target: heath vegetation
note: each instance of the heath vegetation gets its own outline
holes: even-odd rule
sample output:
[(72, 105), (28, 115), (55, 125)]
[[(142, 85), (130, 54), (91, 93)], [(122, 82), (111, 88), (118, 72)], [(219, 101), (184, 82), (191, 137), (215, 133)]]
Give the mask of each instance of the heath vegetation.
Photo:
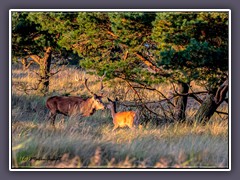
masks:
[[(12, 164), (14, 168), (45, 168), (49, 167), (58, 168), (148, 168), (226, 168), (228, 165), (228, 116), (216, 113), (206, 125), (182, 123), (167, 123), (163, 112), (158, 120), (165, 123), (158, 125), (152, 121), (138, 129), (120, 128), (112, 132), (113, 126), (112, 118), (110, 110), (104, 110), (98, 111), (90, 117), (80, 118), (76, 117), (72, 118), (61, 115), (57, 115), (55, 127), (52, 127), (48, 118), (48, 111), (45, 104), (47, 98), (36, 96), (33, 90), (27, 93), (15, 87), (15, 83), (19, 82), (30, 83), (35, 81), (34, 73), (30, 71), (23, 72), (18, 69), (13, 67), (12, 109)], [(51, 94), (61, 94), (75, 90), (74, 95), (88, 95), (83, 85), (75, 82), (74, 78), (76, 73), (80, 75), (79, 70), (68, 68), (58, 74), (58, 78), (52, 79), (50, 86), (50, 90)], [(109, 97), (116, 97), (114, 92), (118, 92), (118, 97), (124, 96), (128, 88), (107, 86), (108, 82), (105, 82), (106, 86), (104, 90), (108, 92)], [(191, 119), (198, 108), (199, 104), (190, 99), (191, 104), (186, 112), (187, 119)], [(171, 86), (162, 83), (157, 89), (165, 93), (166, 91), (166, 96), (171, 96)], [(154, 92), (145, 92), (145, 99), (154, 100)], [(117, 105), (117, 111), (124, 111), (132, 109), (123, 105)], [(227, 104), (223, 104), (218, 110), (228, 112)], [(89, 76), (90, 83), (98, 80), (98, 78), (94, 76)], [(100, 85), (93, 83), (88, 87), (98, 89)], [(132, 100), (134, 93), (129, 92), (126, 99)], [(69, 74), (73, 74), (72, 78), (67, 78)], [(152, 105), (148, 108), (158, 108)], [(104, 103), (108, 103), (107, 99), (104, 99)], [(193, 86), (197, 89), (201, 88), (198, 86)]]
[[(11, 16), (12, 22), (11, 26), (12, 74), (11, 78), (12, 88), (11, 101), (12, 168), (229, 168), (229, 123), (228, 110), (229, 86), (228, 67), (229, 13), (223, 12), (74, 12), (12, 12)], [(125, 117), (126, 111), (131, 112), (131, 116)], [(117, 100), (112, 105), (108, 99)]]

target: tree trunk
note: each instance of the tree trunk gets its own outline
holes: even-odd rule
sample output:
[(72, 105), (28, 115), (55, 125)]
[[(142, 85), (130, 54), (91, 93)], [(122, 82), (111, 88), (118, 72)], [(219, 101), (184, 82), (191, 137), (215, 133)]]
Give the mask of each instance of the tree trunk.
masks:
[(190, 84), (181, 82), (180, 84), (179, 82), (179, 92), (178, 92), (181, 96), (178, 97), (175, 102), (175, 106), (174, 119), (179, 122), (184, 122), (186, 119), (185, 113), (186, 109), (188, 96), (184, 94), (187, 94), (189, 90), (189, 85)]
[(40, 81), (39, 79), (38, 89), (37, 89), (39, 94), (42, 95), (46, 95), (47, 91), (48, 93), (49, 87), (50, 70), (51, 60), (51, 55), (52, 51), (51, 47), (48, 47), (46, 50), (46, 51), (43, 58), (40, 58), (36, 56), (31, 57), (36, 59), (35, 60), (39, 65), (39, 75)]
[(202, 122), (204, 123), (208, 121), (214, 113), (218, 106), (217, 105), (214, 100), (214, 95), (210, 94), (206, 97), (205, 101), (204, 101), (195, 115), (195, 117), (196, 121), (201, 123)]
[(200, 123), (204, 123), (208, 122), (214, 113), (217, 109), (220, 104), (224, 101), (228, 91), (228, 80), (226, 80), (218, 89), (215, 95), (215, 96), (211, 94), (207, 95), (206, 99), (205, 100), (202, 104), (199, 109), (195, 115), (195, 120)]

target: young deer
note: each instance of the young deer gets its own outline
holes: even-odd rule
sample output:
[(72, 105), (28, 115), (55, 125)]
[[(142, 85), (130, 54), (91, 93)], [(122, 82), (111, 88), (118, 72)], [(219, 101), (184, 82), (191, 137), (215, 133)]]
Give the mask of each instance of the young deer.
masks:
[(108, 103), (107, 108), (111, 110), (111, 113), (113, 120), (114, 127), (112, 131), (113, 131), (119, 127), (126, 127), (126, 126), (130, 128), (131, 129), (138, 126), (139, 124), (139, 114), (138, 110), (136, 111), (132, 111), (116, 112), (116, 101), (112, 101), (112, 100), (108, 98), (109, 104)]

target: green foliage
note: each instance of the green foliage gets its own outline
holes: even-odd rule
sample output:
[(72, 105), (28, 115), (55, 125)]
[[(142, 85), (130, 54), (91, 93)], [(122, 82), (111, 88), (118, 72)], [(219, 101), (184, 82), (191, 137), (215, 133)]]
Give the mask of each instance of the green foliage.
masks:
[(228, 71), (228, 14), (221, 12), (167, 12), (163, 13), (157, 13), (156, 19), (153, 24), (152, 37), (157, 43), (159, 58), (157, 61), (158, 65), (170, 70), (173, 75), (180, 72), (181, 76), (174, 76), (176, 81), (186, 81), (187, 78), (189, 82), (192, 80), (207, 80), (211, 85), (216, 79), (212, 76), (224, 76), (224, 71)]
[[(53, 56), (59, 58), (63, 57), (73, 61), (74, 64), (76, 64), (75, 60), (80, 58), (76, 57), (72, 51), (69, 51), (62, 47), (59, 43), (61, 39), (65, 32), (71, 31), (74, 26), (73, 20), (76, 15), (71, 13), (64, 13), (60, 12), (56, 13), (50, 12), (12, 12), (12, 47), (13, 59), (21, 58), (30, 55), (35, 55), (42, 56), (45, 51), (45, 47), (52, 47), (53, 51)], [(58, 56), (60, 53), (61, 57)]]
[[(156, 13), (142, 12), (40, 12), (23, 12), (21, 13), (13, 13), (12, 19), (13, 35), (13, 51), (19, 55), (26, 52), (24, 49), (30, 50), (35, 53), (40, 53), (44, 47), (48, 45), (65, 52), (70, 53), (75, 53), (74, 59), (78, 59), (82, 58), (79, 65), (85, 68), (95, 70), (97, 74), (102, 75), (105, 71), (108, 78), (119, 77), (133, 81), (150, 84), (165, 81), (167, 76), (169, 80), (176, 81), (189, 82), (193, 80), (204, 80), (211, 84), (217, 78), (224, 76), (224, 72), (228, 70), (228, 14), (224, 12), (160, 12)], [(151, 63), (157, 68), (165, 70), (166, 75), (160, 75), (153, 73), (147, 65), (136, 55), (140, 55)]]
[(13, 56), (22, 57), (31, 54), (41, 55), (44, 51), (45, 47), (50, 45), (52, 40), (52, 36), (43, 30), (42, 30), (40, 25), (33, 21), (31, 21), (31, 15), (27, 12), (13, 12), (12, 19), (12, 50)]
[(166, 80), (165, 76), (159, 76), (151, 73), (146, 67), (141, 60), (136, 57), (136, 53), (142, 54), (143, 57), (153, 62), (157, 67), (167, 70), (168, 76), (174, 81), (189, 82), (193, 80), (211, 80), (211, 85), (216, 79), (212, 76), (224, 76), (224, 71), (227, 71), (228, 65), (228, 14), (216, 12), (198, 12), (194, 13), (190, 12), (143, 13), (133, 12), (113, 12), (109, 13), (79, 13), (78, 20), (80, 24), (76, 38), (71, 46), (75, 46), (74, 50), (77, 51), (80, 56), (84, 57), (84, 61), (81, 61), (81, 66), (90, 69), (95, 69), (99, 75), (106, 71), (108, 78), (119, 77), (148, 84), (155, 83)]
[(119, 77), (136, 81), (150, 82), (150, 78), (143, 76), (145, 69), (141, 67), (141, 64), (133, 53), (145, 50), (144, 44), (151, 33), (151, 23), (155, 16), (154, 13), (122, 13), (118, 12), (116, 13), (79, 13), (78, 20), (80, 25), (79, 29), (70, 34), (79, 37), (72, 42), (75, 43), (78, 41), (74, 46), (73, 50), (78, 52), (79, 56), (83, 56), (84, 58), (80, 65), (88, 69), (95, 69), (99, 75), (100, 75), (106, 72), (106, 77), (109, 78)]

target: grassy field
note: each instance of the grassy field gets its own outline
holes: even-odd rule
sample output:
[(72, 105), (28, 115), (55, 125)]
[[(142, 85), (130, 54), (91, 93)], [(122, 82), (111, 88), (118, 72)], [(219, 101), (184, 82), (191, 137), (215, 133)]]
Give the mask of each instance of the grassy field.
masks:
[[(228, 117), (223, 115), (214, 114), (210, 122), (204, 126), (195, 124), (191, 125), (186, 123), (178, 124), (172, 124), (168, 123), (157, 126), (151, 123), (138, 129), (132, 130), (125, 128), (112, 132), (113, 125), (111, 116), (109, 110), (97, 111), (93, 116), (80, 119), (77, 117), (72, 118), (58, 115), (55, 128), (51, 127), (47, 119), (48, 112), (45, 106), (46, 97), (38, 97), (35, 92), (27, 89), (36, 83), (36, 77), (34, 73), (28, 70), (24, 72), (18, 67), (14, 66), (12, 70), (12, 122), (11, 126), (12, 136), (12, 167), (17, 168), (126, 168), (223, 168), (228, 168)], [(83, 95), (88, 95), (82, 82), (76, 81), (76, 77), (82, 77), (82, 71), (72, 68), (67, 68), (51, 79), (49, 96), (60, 94)], [(104, 82), (105, 87), (104, 90), (108, 97), (114, 98), (117, 95), (124, 102), (131, 102), (136, 98), (133, 92), (132, 92), (118, 80), (110, 82)], [(148, 91), (141, 91), (145, 101), (152, 101), (161, 100), (161, 98), (156, 92)], [(195, 101), (189, 100), (187, 112), (187, 118), (191, 119), (199, 106)], [(99, 90), (99, 79), (94, 76), (87, 75), (89, 78), (89, 88), (96, 92)], [(169, 97), (171, 96), (171, 86), (167, 84), (162, 84), (154, 87)], [(148, 106), (156, 112), (162, 111), (154, 103)], [(228, 107), (225, 103), (217, 110), (226, 112)], [(123, 106), (119, 106), (118, 111), (130, 109)], [(197, 90), (202, 89), (198, 85), (192, 85)], [(107, 102), (105, 98), (103, 101)]]

